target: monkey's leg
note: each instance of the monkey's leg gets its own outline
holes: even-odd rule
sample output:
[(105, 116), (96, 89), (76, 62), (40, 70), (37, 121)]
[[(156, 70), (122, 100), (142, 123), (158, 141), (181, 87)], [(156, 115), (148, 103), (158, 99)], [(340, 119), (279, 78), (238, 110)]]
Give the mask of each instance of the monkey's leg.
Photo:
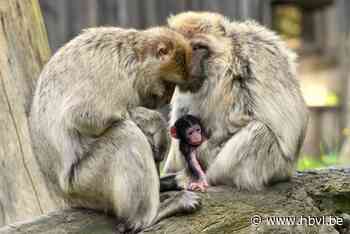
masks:
[(146, 137), (138, 127), (132, 121), (126, 120), (112, 125), (94, 144), (86, 147), (90, 147), (89, 152), (80, 160), (75, 164), (71, 165), (71, 170), (70, 177), (66, 180), (70, 182), (70, 198), (73, 205), (81, 206), (100, 210), (108, 210), (114, 213), (119, 223), (119, 228), (124, 225), (126, 230), (138, 230), (150, 225), (157, 215), (159, 204), (159, 180), (155, 165), (151, 148)]
[(229, 139), (212, 164), (208, 167), (207, 175), (210, 183), (214, 185), (219, 184), (233, 185), (242, 188), (252, 190), (259, 190), (269, 183), (273, 180), (284, 180), (290, 176), (295, 166), (295, 161), (290, 160), (290, 157), (286, 157), (282, 152), (277, 141), (276, 137), (266, 125), (258, 121), (253, 121), (243, 128)]

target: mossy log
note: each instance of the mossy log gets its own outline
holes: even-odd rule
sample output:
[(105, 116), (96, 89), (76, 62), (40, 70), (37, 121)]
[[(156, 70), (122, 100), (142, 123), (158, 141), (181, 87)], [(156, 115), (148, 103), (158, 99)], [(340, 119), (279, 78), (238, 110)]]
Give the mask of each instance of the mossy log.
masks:
[[(207, 234), (256, 233), (301, 233), (320, 233), (324, 234), (341, 233), (349, 233), (350, 195), (350, 169), (326, 169), (328, 170), (310, 171), (296, 174), (291, 181), (277, 184), (261, 192), (254, 193), (241, 191), (226, 187), (213, 187), (206, 193), (202, 193), (202, 209), (190, 215), (181, 215), (164, 220), (144, 232), (148, 234), (180, 233), (185, 234), (203, 233)], [(63, 233), (88, 234), (92, 233), (107, 234), (115, 233), (113, 217), (87, 210), (70, 209), (47, 214), (30, 221), (9, 225), (0, 229), (0, 234), (31, 233), (35, 234), (46, 233)], [(329, 217), (338, 217), (337, 223), (343, 225), (315, 225), (310, 220), (310, 225), (305, 224), (309, 221), (304, 221), (303, 225), (296, 224), (292, 225), (280, 225), (268, 223), (267, 217), (301, 217), (305, 219), (309, 217), (316, 218)], [(258, 216), (263, 217), (262, 223), (258, 225), (252, 224), (251, 219)]]

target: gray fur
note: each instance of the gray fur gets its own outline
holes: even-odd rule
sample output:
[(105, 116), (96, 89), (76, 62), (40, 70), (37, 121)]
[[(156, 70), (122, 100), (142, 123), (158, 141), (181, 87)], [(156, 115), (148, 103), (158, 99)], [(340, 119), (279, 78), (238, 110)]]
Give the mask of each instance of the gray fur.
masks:
[(166, 121), (160, 112), (152, 110), (142, 107), (138, 107), (133, 109), (129, 112), (131, 118), (143, 132), (147, 138), (152, 150), (155, 162), (157, 166), (158, 172), (159, 173), (160, 164), (164, 159), (167, 154), (170, 147), (170, 136), (167, 125)]
[[(143, 31), (129, 30), (109, 27), (89, 29), (68, 43), (53, 56), (40, 75), (34, 97), (30, 117), (31, 132), (39, 163), (56, 198), (58, 207), (73, 206), (101, 210), (113, 213), (117, 219), (135, 231), (148, 226), (157, 220), (159, 205), (159, 179), (154, 160), (161, 160), (167, 151), (168, 139), (159, 139), (157, 127), (164, 128), (165, 123), (152, 121), (161, 121), (158, 115), (150, 110), (141, 110), (139, 106), (155, 108), (164, 103), (168, 93), (169, 84), (186, 84), (186, 62), (179, 63), (179, 58), (185, 58), (190, 46), (182, 36), (168, 29), (156, 28)], [(174, 63), (175, 58), (160, 60), (155, 54), (156, 46), (170, 46), (174, 50), (166, 56), (176, 56), (176, 66), (163, 66), (165, 62)], [(185, 197), (186, 206), (182, 206), (186, 211), (188, 202), (196, 207), (196, 196), (192, 200)], [(161, 149), (159, 155), (153, 154), (150, 142)], [(154, 134), (152, 137), (147, 136), (148, 132)], [(178, 211), (179, 204), (173, 204)], [(146, 116), (139, 118), (143, 111)], [(164, 134), (165, 130), (161, 130), (160, 135)]]
[[(208, 72), (208, 77), (199, 91), (193, 94), (176, 90), (172, 101), (171, 124), (184, 114), (193, 114), (201, 118), (210, 138), (199, 149), (199, 159), (206, 169), (209, 182), (214, 185), (219, 184), (225, 184), (251, 190), (259, 190), (270, 183), (276, 181), (285, 180), (293, 173), (304, 138), (307, 126), (308, 116), (307, 108), (303, 99), (296, 76), (295, 54), (289, 50), (279, 37), (269, 30), (262, 26), (250, 21), (242, 22), (231, 22), (218, 14), (206, 13), (187, 12), (169, 18), (170, 27), (182, 33), (194, 42), (201, 41), (209, 47), (210, 55), (207, 68)], [(172, 140), (171, 150), (166, 162), (165, 172), (173, 172), (181, 170), (184, 166), (178, 148), (177, 140)]]

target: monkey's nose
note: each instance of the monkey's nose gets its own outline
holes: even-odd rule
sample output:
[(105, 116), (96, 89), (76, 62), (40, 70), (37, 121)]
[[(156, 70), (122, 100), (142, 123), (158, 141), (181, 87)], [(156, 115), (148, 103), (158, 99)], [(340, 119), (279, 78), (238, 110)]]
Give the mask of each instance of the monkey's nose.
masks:
[(196, 45), (192, 53), (192, 57), (191, 62), (189, 66), (189, 75), (191, 79), (200, 79), (204, 77), (205, 71), (204, 66), (207, 61), (209, 57), (209, 50), (205, 47), (201, 47), (200, 45)]

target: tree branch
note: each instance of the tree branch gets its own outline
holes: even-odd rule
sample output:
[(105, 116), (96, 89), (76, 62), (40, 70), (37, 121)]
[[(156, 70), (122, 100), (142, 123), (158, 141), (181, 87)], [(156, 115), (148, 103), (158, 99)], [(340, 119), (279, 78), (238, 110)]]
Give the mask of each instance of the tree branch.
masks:
[[(201, 194), (203, 206), (201, 210), (194, 214), (172, 217), (161, 222), (144, 232), (149, 234), (176, 233), (257, 233), (348, 233), (350, 208), (350, 169), (326, 169), (297, 173), (290, 182), (279, 183), (261, 192), (255, 193), (247, 192), (225, 187), (211, 187), (207, 193)], [(72, 209), (50, 213), (28, 222), (9, 225), (0, 230), (0, 234), (25, 233), (71, 233), (82, 234), (97, 233), (104, 234), (115, 233), (113, 217), (109, 217), (89, 210), (77, 210)], [(330, 216), (336, 216), (344, 222), (344, 226), (320, 225), (268, 225), (266, 217), (285, 217), (288, 216), (297, 217), (296, 222), (301, 215), (305, 218), (327, 216), (326, 222)], [(251, 218), (260, 216), (263, 220), (261, 225), (252, 225)]]

